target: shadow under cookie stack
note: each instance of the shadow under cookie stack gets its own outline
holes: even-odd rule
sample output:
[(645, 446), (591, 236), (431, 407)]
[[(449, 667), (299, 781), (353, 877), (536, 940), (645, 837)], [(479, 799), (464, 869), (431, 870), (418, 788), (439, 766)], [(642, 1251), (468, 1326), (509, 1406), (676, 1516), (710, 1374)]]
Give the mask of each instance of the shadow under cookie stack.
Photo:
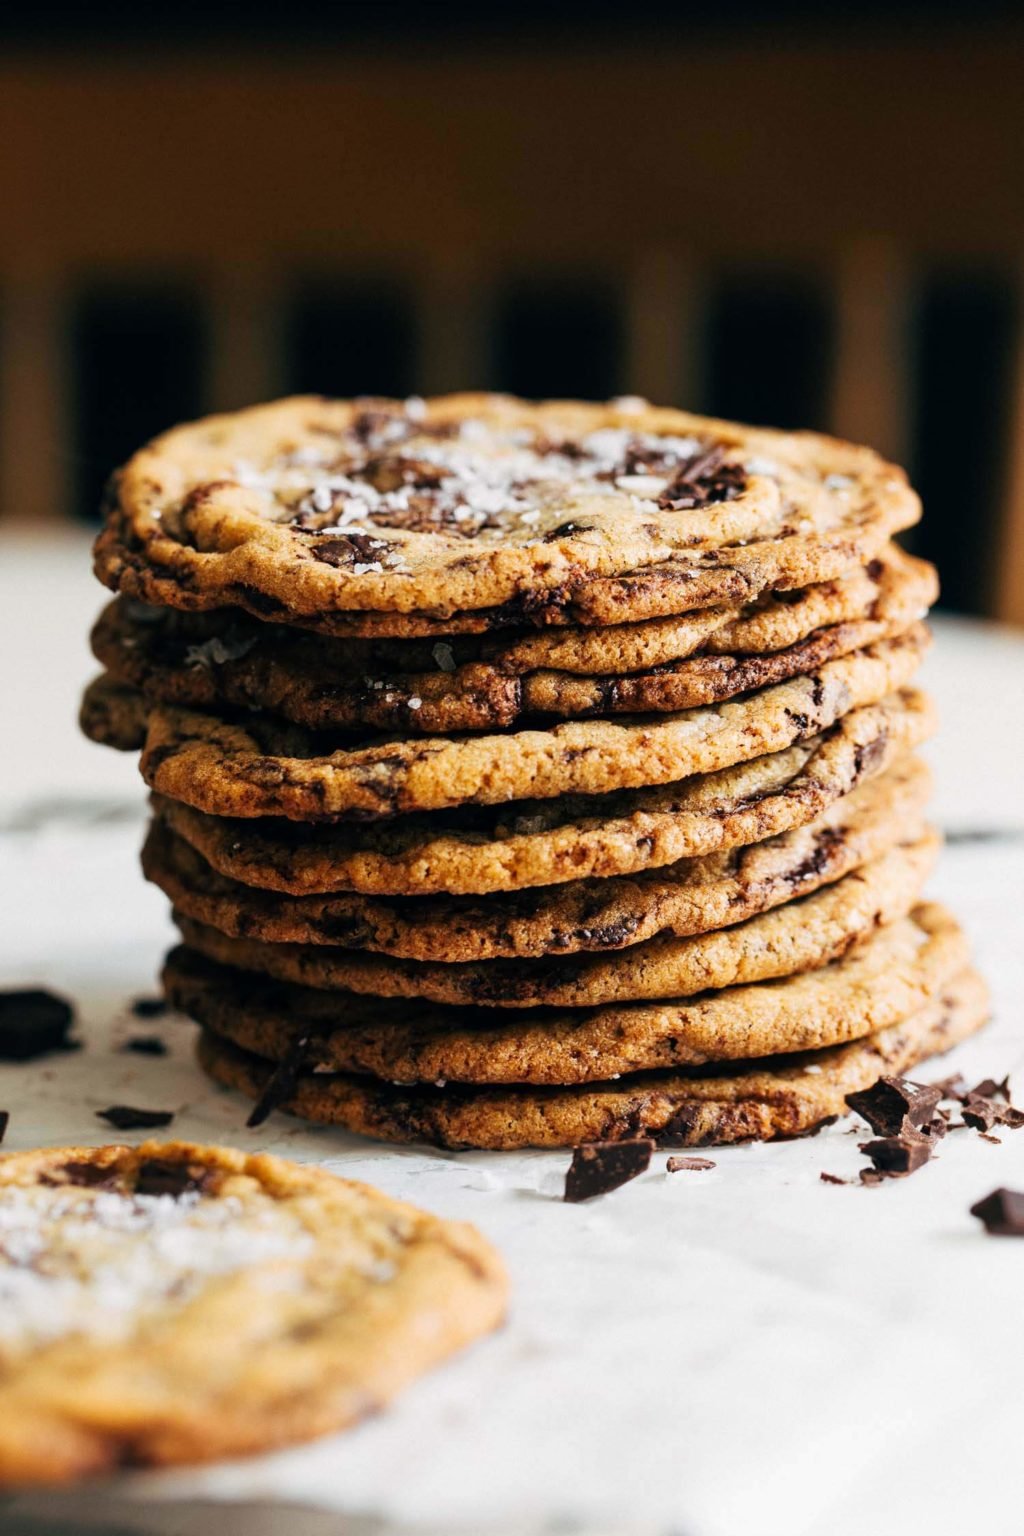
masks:
[(143, 869), (171, 900), (183, 941), (165, 961), (167, 998), (200, 1026), (198, 1060), (211, 1078), (256, 1100), (255, 1123), (275, 1109), (389, 1140), (504, 1149), (645, 1136), (687, 1147), (806, 1133), (845, 1109), (845, 1096), (950, 1047), (983, 1023), (987, 997), (954, 918), (920, 896), (940, 845), (926, 818), (928, 771), (914, 752), (934, 728), (932, 708), (912, 680), (929, 642), (923, 617), (937, 594), (935, 571), (891, 542), (920, 515), (903, 473), (868, 450), (813, 435), (752, 430), (623, 399), (605, 406), (461, 396), (426, 402), (292, 400), (176, 429), (137, 454), (112, 482), (96, 573), (118, 595), (97, 621), (92, 646), (105, 669), (82, 704), (87, 735), (140, 756), (153, 801)]

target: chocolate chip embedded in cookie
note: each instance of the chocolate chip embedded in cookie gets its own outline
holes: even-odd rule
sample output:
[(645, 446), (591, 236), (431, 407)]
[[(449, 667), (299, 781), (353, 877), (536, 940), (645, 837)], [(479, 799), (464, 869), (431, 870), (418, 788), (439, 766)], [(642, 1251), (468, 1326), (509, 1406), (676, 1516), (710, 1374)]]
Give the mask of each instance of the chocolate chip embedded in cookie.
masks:
[[(287, 1112), (390, 1142), (422, 1141), (456, 1149), (476, 1147), (498, 1150), (574, 1146), (587, 1141), (652, 1137), (664, 1145), (695, 1147), (805, 1135), (845, 1112), (845, 1095), (869, 1087), (880, 1073), (901, 1074), (934, 1053), (945, 1051), (978, 1030), (987, 1018), (988, 994), (978, 973), (966, 968), (948, 979), (939, 992), (917, 1010), (851, 1043), (795, 1056), (745, 1063), (715, 1073), (655, 1072), (577, 1087), (404, 1087), (375, 1082), (366, 1076), (308, 1074), (297, 1081), (283, 1105)], [(207, 1031), (199, 1042), (199, 1062), (212, 1078), (255, 1099), (275, 1070), (268, 1063)]]
[(562, 613), (593, 580), (635, 573), (636, 589), (605, 594), (620, 609), (662, 584), (675, 612), (832, 577), (872, 557), (891, 534), (916, 522), (920, 507), (902, 472), (870, 451), (819, 436), (754, 430), (674, 411), (621, 405), (529, 404), (500, 396), (464, 395), (426, 402), (340, 402), (302, 397), (178, 427), (138, 452), (114, 480), (96, 555), (97, 573), (111, 588), (164, 605), (195, 608), (241, 605), (264, 620), (355, 613), (442, 616), (461, 610), (504, 612), (506, 624), (539, 617), (549, 604)]
[(966, 940), (951, 917), (941, 908), (926, 903), (829, 965), (800, 974), (681, 998), (605, 1005), (586, 1009), (508, 1011), (366, 997), (304, 988), (217, 964), (183, 947), (170, 952), (163, 979), (171, 1003), (209, 1030), (275, 1063), (290, 1059), (296, 1039), (307, 1038), (307, 1070), (367, 1073), (392, 1083), (577, 1084), (635, 1072), (819, 1048), (866, 1035), (922, 1007), (967, 960)]
[(134, 1466), (195, 1462), (265, 1450), (347, 1426), (380, 1407), (415, 1376), (501, 1321), (507, 1285), (498, 1256), (471, 1227), (449, 1223), (316, 1168), (215, 1147), (148, 1143), (140, 1147), (66, 1148), (17, 1154), (0, 1159), (0, 1488), (63, 1482)]

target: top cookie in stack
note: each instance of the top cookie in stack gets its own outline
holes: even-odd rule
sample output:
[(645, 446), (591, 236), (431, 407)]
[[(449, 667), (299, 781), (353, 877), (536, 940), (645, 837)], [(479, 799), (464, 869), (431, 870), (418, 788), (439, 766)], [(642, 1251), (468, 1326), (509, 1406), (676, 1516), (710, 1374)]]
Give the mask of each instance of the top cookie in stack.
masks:
[(889, 542), (920, 513), (903, 474), (870, 451), (817, 436), (752, 430), (638, 403), (530, 405), (498, 396), (461, 396), (430, 402), (292, 400), (174, 430), (139, 453), (113, 481), (96, 571), (119, 594), (95, 627), (93, 645), (106, 670), (82, 706), (86, 732), (140, 757), (155, 802), (145, 872), (170, 894), (187, 944), (169, 958), (169, 995), (203, 1024), (202, 1060), (211, 1073), (309, 1114), (382, 1135), (501, 1147), (650, 1131), (687, 1141), (793, 1132), (834, 1113), (852, 1078), (911, 1060), (979, 1023), (983, 1003), (954, 923), (917, 900), (936, 845), (923, 820), (926, 774), (910, 754), (932, 727), (928, 703), (909, 683), (928, 642), (921, 619), (936, 594), (934, 571)]

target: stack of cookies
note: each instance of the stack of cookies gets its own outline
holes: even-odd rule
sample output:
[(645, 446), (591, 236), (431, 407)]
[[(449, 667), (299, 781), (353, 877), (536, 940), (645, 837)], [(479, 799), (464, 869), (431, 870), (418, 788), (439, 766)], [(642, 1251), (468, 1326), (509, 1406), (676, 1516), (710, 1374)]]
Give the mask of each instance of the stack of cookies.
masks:
[(165, 962), (167, 997), (200, 1025), (199, 1060), (208, 1075), (257, 1099), (256, 1121), (275, 1107), (381, 1138), (483, 1148), (554, 1146), (645, 1135), (686, 1146), (799, 1134), (844, 1110), (845, 1095), (947, 1048), (982, 1024), (986, 996), (953, 917), (920, 897), (939, 845), (926, 820), (928, 772), (914, 751), (934, 728), (931, 706), (912, 680), (929, 641), (923, 617), (936, 595), (935, 571), (891, 542), (920, 515), (903, 473), (868, 450), (812, 435), (753, 430), (622, 399), (603, 407), (472, 395), (423, 402), (292, 400), (176, 429), (141, 451), (113, 481), (96, 555), (99, 578), (117, 593), (92, 635), (105, 674), (88, 689), (81, 718), (92, 738), (140, 753), (153, 804), (144, 871), (170, 898), (183, 942)]

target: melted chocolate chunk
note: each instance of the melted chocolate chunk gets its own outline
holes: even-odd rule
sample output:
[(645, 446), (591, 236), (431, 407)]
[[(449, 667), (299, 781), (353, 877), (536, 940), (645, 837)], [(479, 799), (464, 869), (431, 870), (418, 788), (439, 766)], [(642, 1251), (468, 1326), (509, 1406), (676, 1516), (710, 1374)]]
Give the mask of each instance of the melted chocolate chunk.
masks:
[(379, 527), (414, 532), (435, 533), (442, 530), (467, 538), (475, 537), (483, 528), (499, 527), (499, 522), (493, 515), (472, 513), (470, 509), (454, 504), (441, 503), (425, 493), (411, 495), (407, 506), (374, 511), (368, 514), (368, 521)]
[(112, 1189), (120, 1186), (121, 1179), (118, 1167), (73, 1159), (56, 1168), (49, 1174), (42, 1177), (41, 1182), (53, 1186), (68, 1184), (82, 1187)]
[(921, 1085), (896, 1077), (881, 1077), (870, 1089), (846, 1095), (846, 1104), (864, 1118), (875, 1132), (884, 1137), (896, 1137), (908, 1129), (918, 1130), (932, 1119), (943, 1094), (938, 1086)]
[(655, 1144), (650, 1137), (632, 1140), (587, 1143), (576, 1148), (566, 1176), (564, 1200), (571, 1203), (577, 1203), (614, 1190), (641, 1174), (649, 1167)]
[(887, 1177), (904, 1177), (916, 1171), (930, 1159), (933, 1148), (932, 1140), (917, 1131), (908, 1129), (897, 1135), (891, 1135), (863, 1144), (861, 1148), (870, 1159), (877, 1173)]
[(1007, 1189), (999, 1188), (970, 1208), (970, 1213), (982, 1221), (987, 1232), (992, 1235), (1024, 1237), (1024, 1193)]
[(746, 487), (746, 476), (743, 466), (725, 462), (725, 449), (719, 444), (699, 451), (679, 465), (657, 501), (659, 509), (672, 511), (687, 510), (717, 502), (728, 501), (740, 495)]
[(335, 568), (353, 568), (358, 565), (372, 565), (381, 563), (384, 555), (391, 547), (389, 543), (372, 535), (357, 533), (335, 534), (310, 546), (317, 560)]
[(173, 1111), (148, 1110), (124, 1105), (116, 1105), (95, 1113), (97, 1117), (106, 1121), (117, 1129), (155, 1128), (169, 1125), (175, 1116)]
[(169, 1010), (169, 1004), (164, 997), (152, 996), (154, 997), (139, 997), (133, 1000), (130, 1006), (130, 1010), (135, 1017), (142, 1019), (151, 1019), (165, 1016)]
[(681, 1171), (703, 1171), (716, 1168), (716, 1163), (712, 1160), (697, 1156), (689, 1156), (673, 1155), (668, 1158), (666, 1164), (666, 1171), (670, 1173)]
[(126, 1039), (121, 1048), (125, 1052), (151, 1056), (164, 1056), (168, 1054), (168, 1047), (162, 1039), (154, 1036), (137, 1036)]
[(447, 473), (444, 468), (428, 461), (401, 457), (388, 458), (383, 457), (369, 460), (359, 472), (359, 478), (368, 482), (379, 492), (384, 494), (408, 487), (418, 490), (430, 490), (439, 488)]
[(25, 989), (0, 992), (0, 1060), (26, 1062), (54, 1051), (77, 1049), (76, 1045), (67, 1038), (74, 1019), (73, 1009), (67, 1001), (44, 989)]
[(201, 1165), (160, 1158), (151, 1158), (140, 1162), (134, 1193), (141, 1195), (169, 1195), (176, 1198), (185, 1193), (203, 1190), (208, 1180), (208, 1170)]
[(592, 525), (572, 521), (568, 521), (550, 530), (543, 535), (541, 542), (545, 544), (555, 542), (561, 538), (573, 536), (592, 531)]

